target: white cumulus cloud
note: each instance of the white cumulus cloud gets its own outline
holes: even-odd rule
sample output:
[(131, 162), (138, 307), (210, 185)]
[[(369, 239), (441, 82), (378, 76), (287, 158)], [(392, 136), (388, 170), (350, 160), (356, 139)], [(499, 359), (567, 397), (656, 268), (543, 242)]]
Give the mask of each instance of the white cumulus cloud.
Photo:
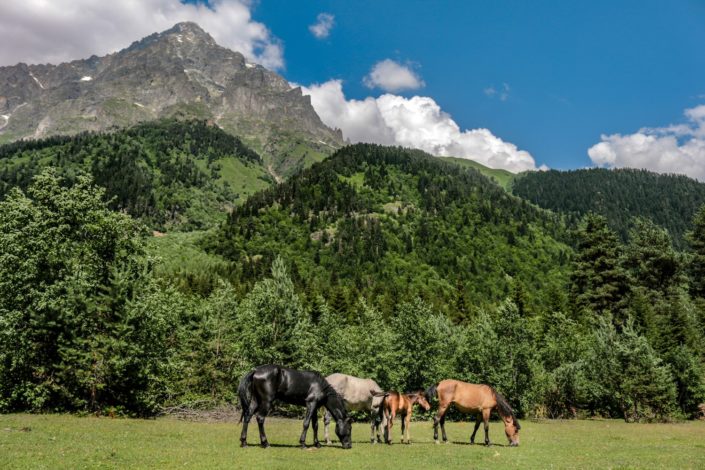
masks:
[(408, 98), (387, 93), (377, 98), (368, 97), (363, 100), (345, 99), (340, 79), (331, 81), (302, 88), (304, 93), (311, 96), (312, 104), (324, 123), (342, 130), (344, 136), (354, 142), (368, 142), (417, 148), (439, 156), (453, 156), (471, 159), (490, 167), (506, 169), (513, 172), (536, 169), (535, 161), (527, 151), (519, 150), (516, 145), (504, 141), (486, 129), (461, 130), (455, 121), (430, 97), (415, 96)]
[(93, 54), (102, 55), (124, 48), (132, 42), (152, 33), (162, 31), (181, 21), (193, 21), (210, 33), (219, 44), (242, 53), (250, 60), (275, 69), (283, 67), (283, 51), (280, 43), (263, 24), (252, 20), (249, 0), (213, 0), (208, 6), (201, 3), (185, 4), (178, 0), (112, 0), (108, 1), (86, 0), (21, 0), (23, 1), (0, 1), (0, 65), (13, 65), (19, 62), (32, 63), (56, 63), (88, 57)]
[(369, 88), (379, 88), (385, 91), (392, 92), (417, 89), (425, 86), (424, 81), (409, 67), (398, 63), (390, 59), (385, 59), (375, 64), (368, 75), (363, 80), (364, 84)]
[(335, 24), (335, 18), (333, 14), (327, 13), (321, 13), (317, 15), (317, 22), (309, 26), (309, 31), (318, 39), (324, 39), (328, 37), (332, 28)]
[(684, 174), (705, 182), (705, 104), (683, 111), (687, 122), (656, 128), (642, 128), (637, 133), (627, 135), (615, 134), (601, 136), (601, 141), (588, 149), (588, 155), (596, 165), (612, 168), (627, 167), (647, 169), (655, 172)]

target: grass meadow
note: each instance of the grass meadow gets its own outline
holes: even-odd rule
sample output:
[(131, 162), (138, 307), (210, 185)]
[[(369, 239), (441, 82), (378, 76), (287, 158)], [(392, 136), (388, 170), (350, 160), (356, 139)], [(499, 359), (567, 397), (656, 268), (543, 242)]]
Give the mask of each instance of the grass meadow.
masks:
[[(266, 421), (271, 449), (259, 449), (256, 423), (250, 427), (249, 449), (238, 448), (240, 425), (229, 422), (190, 422), (167, 418), (148, 420), (81, 417), (66, 415), (41, 415), (13, 414), (0, 416), (0, 469), (36, 468), (56, 469), (103, 468), (140, 468), (317, 469), (367, 469), (412, 468), (420, 469), (519, 468), (705, 468), (705, 421), (668, 424), (629, 424), (614, 420), (522, 421), (521, 447), (507, 448), (501, 422), (491, 422), (490, 433), (494, 446), (468, 445), (472, 423), (446, 423), (450, 444), (435, 445), (432, 438), (432, 425), (429, 421), (413, 422), (411, 426), (412, 445), (399, 444), (400, 426), (396, 423), (392, 433), (395, 440), (393, 446), (368, 443), (369, 427), (363, 423), (354, 424), (353, 449), (342, 450), (337, 443), (330, 447), (301, 449), (297, 445), (302, 423), (298, 420), (271, 418)], [(309, 443), (313, 437), (309, 429)], [(482, 440), (482, 429), (477, 436)]]

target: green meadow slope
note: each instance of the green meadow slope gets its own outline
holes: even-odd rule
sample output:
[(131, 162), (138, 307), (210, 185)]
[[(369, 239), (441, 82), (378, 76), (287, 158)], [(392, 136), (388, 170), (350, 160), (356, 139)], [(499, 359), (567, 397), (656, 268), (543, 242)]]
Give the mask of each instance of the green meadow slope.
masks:
[(467, 168), (473, 168), (494, 181), (506, 190), (510, 190), (513, 181), (516, 175), (506, 170), (500, 169), (493, 169), (485, 166), (473, 160), (455, 157), (437, 157), (443, 160), (452, 162)]

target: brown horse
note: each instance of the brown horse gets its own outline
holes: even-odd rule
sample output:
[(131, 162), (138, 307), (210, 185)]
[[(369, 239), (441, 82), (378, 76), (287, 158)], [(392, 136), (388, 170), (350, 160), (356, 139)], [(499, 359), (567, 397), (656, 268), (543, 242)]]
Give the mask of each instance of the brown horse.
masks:
[(444, 380), (432, 386), (425, 392), (426, 398), (430, 401), (434, 395), (438, 395), (439, 403), (438, 411), (434, 419), (434, 440), (438, 444), (438, 424), (440, 423), (442, 431), (443, 441), (447, 443), (447, 437), (444, 425), (445, 421), (445, 415), (450, 405), (454, 404), (460, 412), (475, 415), (476, 419), (474, 430), (470, 438), (470, 444), (474, 443), (475, 436), (480, 424), (480, 416), (484, 423), (485, 443), (488, 447), (490, 443), (488, 431), (491, 412), (496, 409), (505, 424), (505, 432), (511, 446), (518, 446), (520, 425), (516, 419), (513, 411), (506, 399), (493, 388), (487, 385), (472, 384), (456, 380)]
[(382, 404), (386, 425), (384, 429), (384, 436), (386, 444), (392, 444), (390, 436), (394, 419), (398, 413), (401, 417), (401, 431), (402, 435), (401, 442), (404, 443), (404, 435), (406, 432), (406, 443), (410, 445), (410, 437), (409, 433), (410, 421), (414, 405), (418, 404), (427, 411), (431, 408), (426, 398), (423, 391), (406, 394), (402, 394), (394, 391), (384, 392), (384, 398)]

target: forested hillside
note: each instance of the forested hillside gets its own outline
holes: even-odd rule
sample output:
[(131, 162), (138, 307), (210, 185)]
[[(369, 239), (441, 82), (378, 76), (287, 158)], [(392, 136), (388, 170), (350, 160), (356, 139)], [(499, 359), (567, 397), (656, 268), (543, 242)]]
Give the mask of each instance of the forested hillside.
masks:
[(70, 137), (52, 137), (36, 141), (21, 141), (0, 146), (0, 198), (13, 187), (26, 188), (34, 176), (46, 167), (53, 167), (71, 183), (79, 173), (90, 173), (97, 184), (105, 187), (111, 208), (127, 212), (157, 230), (206, 228), (222, 220), (226, 211), (252, 193), (274, 183), (266, 171), (258, 154), (247, 147), (237, 138), (204, 121), (163, 120), (139, 125), (129, 129), (106, 133), (86, 133)]
[(677, 248), (685, 247), (684, 235), (696, 210), (705, 202), (705, 185), (685, 176), (653, 173), (645, 170), (627, 169), (583, 169), (585, 170), (532, 172), (524, 173), (513, 181), (513, 193), (544, 208), (566, 214), (574, 227), (576, 221), (589, 212), (594, 212), (606, 216), (609, 224), (623, 240), (627, 239), (632, 217), (644, 217), (667, 229), (673, 238)]
[(468, 318), (470, 310), (496, 302), (515, 291), (526, 297), (531, 306), (547, 305), (546, 293), (565, 283), (571, 250), (561, 242), (566, 236), (558, 217), (510, 195), (477, 171), (445, 162), (419, 151), (360, 144), (343, 148), (326, 161), (300, 173), (284, 183), (254, 195), (232, 212), (226, 225), (211, 242), (210, 249), (232, 261), (236, 267), (237, 284), (249, 285), (266, 274), (275, 258), (281, 255), (292, 268), (295, 282), (310, 298), (322, 293), (340, 314), (353, 314), (352, 307), (360, 296), (366, 297), (389, 315), (400, 300), (419, 296), (453, 318)]
[[(233, 401), (238, 379), (256, 364), (276, 363), (328, 373), (339, 372), (374, 378), (386, 389), (418, 390), (447, 377), (493, 385), (506, 396), (520, 416), (558, 417), (617, 416), (629, 421), (694, 417), (705, 398), (705, 205), (688, 222), (687, 250), (676, 249), (668, 232), (646, 218), (633, 219), (624, 242), (603, 216), (588, 212), (571, 231), (563, 226), (563, 217), (512, 195), (475, 170), (416, 151), (363, 144), (346, 147), (281, 184), (256, 192), (240, 205), (226, 184), (237, 175), (265, 175), (256, 155), (229, 136), (204, 123), (166, 121), (111, 133), (13, 144), (2, 148), (4, 195), (0, 203), (0, 411), (81, 411), (151, 415), (169, 406), (211, 406)], [(216, 229), (199, 232), (172, 232), (162, 237), (145, 236), (145, 226), (202, 227), (220, 220)]]

